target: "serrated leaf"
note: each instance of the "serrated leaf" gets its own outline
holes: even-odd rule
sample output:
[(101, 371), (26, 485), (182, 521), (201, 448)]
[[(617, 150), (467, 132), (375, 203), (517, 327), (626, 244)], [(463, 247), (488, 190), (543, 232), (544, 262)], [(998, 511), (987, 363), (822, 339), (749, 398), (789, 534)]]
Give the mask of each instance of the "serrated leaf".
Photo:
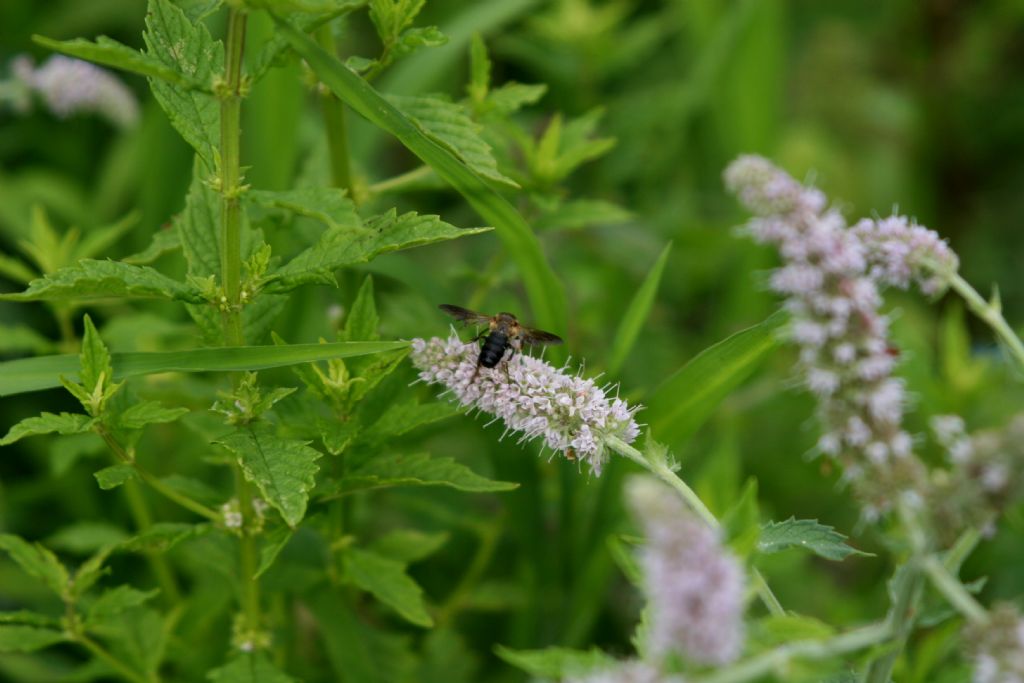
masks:
[(419, 427), (454, 416), (460, 413), (459, 407), (455, 404), (444, 402), (419, 403), (413, 399), (392, 404), (382, 416), (369, 427), (364, 429), (362, 438), (370, 442), (375, 442), (401, 435)]
[(330, 230), (362, 230), (362, 222), (355, 210), (355, 206), (343, 189), (328, 187), (309, 187), (283, 191), (262, 191), (252, 190), (246, 193), (245, 198), (254, 203), (265, 207), (283, 209), (295, 214), (310, 217), (323, 223)]
[(122, 259), (122, 262), (134, 265), (145, 265), (153, 262), (163, 255), (181, 248), (182, 244), (177, 225), (172, 225), (155, 231), (149, 245), (141, 251)]
[(380, 456), (373, 458), (323, 489), (323, 497), (330, 498), (361, 490), (400, 486), (445, 486), (468, 492), (492, 492), (512, 490), (518, 487), (516, 483), (492, 480), (481, 476), (451, 458), (432, 458), (426, 454)]
[[(144, 37), (148, 54), (192, 82), (209, 87), (224, 70), (224, 52), (222, 42), (213, 40), (204, 23), (190, 19), (181, 9), (168, 0), (149, 0)], [(212, 168), (218, 146), (220, 122), (220, 108), (216, 98), (199, 90), (183, 88), (160, 79), (150, 78), (150, 86), (155, 97), (181, 135)]]
[(98, 36), (95, 42), (79, 38), (65, 41), (54, 40), (40, 35), (32, 35), (33, 41), (42, 46), (61, 53), (99, 64), (116, 68), (146, 76), (162, 79), (183, 88), (188, 89), (196, 87), (196, 83), (158, 59), (121, 43), (106, 36)]
[(547, 91), (547, 84), (528, 84), (509, 82), (491, 90), (488, 95), (487, 102), (499, 115), (509, 115), (528, 105), (534, 104), (542, 98)]
[(143, 604), (154, 597), (159, 593), (159, 589), (154, 589), (147, 591), (141, 591), (129, 585), (121, 585), (105, 591), (90, 605), (87, 614), (87, 621), (94, 623), (109, 619), (120, 614), (126, 610)]
[(105, 565), (107, 560), (114, 547), (102, 547), (90, 556), (87, 560), (77, 567), (71, 582), (71, 589), (70, 594), (72, 599), (76, 600), (89, 591), (97, 581), (110, 571)]
[(486, 221), (494, 226), (506, 249), (519, 268), (533, 309), (536, 325), (557, 333), (566, 319), (564, 290), (559, 280), (545, 259), (538, 240), (522, 216), (480, 176), (455, 157), (450, 151), (434, 142), (418, 127), (363, 80), (293, 26), (274, 16), (280, 33), (307, 62), (323, 83), (343, 101), (372, 123), (395, 136), (409, 149), (463, 196)]
[(799, 520), (792, 518), (782, 522), (770, 522), (763, 527), (757, 547), (759, 552), (767, 554), (774, 553), (789, 548), (800, 548), (830, 560), (840, 561), (851, 555), (871, 556), (870, 554), (850, 547), (845, 542), (847, 537), (829, 526), (821, 524), (816, 520)]
[(263, 291), (270, 292), (286, 292), (304, 284), (315, 283), (334, 284), (333, 271), (341, 267), (369, 261), (384, 253), (485, 232), (490, 228), (459, 229), (442, 221), (435, 215), (421, 215), (411, 212), (398, 216), (396, 210), (368, 219), (363, 230), (355, 232), (346, 228), (325, 231), (316, 245), (300, 253), (272, 275)]
[(63, 642), (67, 639), (61, 631), (31, 626), (0, 624), (0, 652), (30, 652), (45, 648), (58, 643)]
[(104, 490), (111, 490), (137, 478), (139, 473), (130, 465), (126, 464), (118, 464), (100, 470), (94, 473), (94, 475), (100, 488)]
[(500, 172), (490, 146), (481, 136), (482, 126), (473, 121), (462, 104), (453, 102), (440, 95), (420, 96), (400, 96), (394, 95), (387, 99), (404, 114), (415, 122), (430, 139), (445, 147), (477, 174), (507, 187), (518, 188), (518, 184)]
[(294, 529), (287, 527), (280, 527), (265, 535), (263, 540), (263, 544), (260, 549), (260, 561), (256, 572), (253, 578), (258, 578), (262, 575), (271, 567), (278, 556), (283, 549), (291, 539), (294, 533)]
[(63, 596), (68, 586), (69, 576), (66, 569), (52, 552), (39, 544), (32, 544), (14, 535), (8, 534), (0, 534), (0, 550), (6, 551), (14, 562), (28, 575), (41, 581), (59, 596)]
[(155, 674), (163, 658), (168, 636), (167, 625), (159, 612), (145, 607), (135, 607), (123, 611), (117, 618), (106, 624), (105, 635), (111, 640), (114, 653), (134, 667), (149, 674), (146, 678), (150, 680), (156, 679)]
[(112, 377), (112, 369), (110, 353), (99, 334), (89, 315), (84, 315), (83, 320), (84, 330), (81, 344), (80, 361), (80, 382), (86, 392), (91, 393), (100, 385), (110, 384)]
[(498, 644), (494, 650), (500, 658), (536, 677), (559, 679), (565, 677), (585, 675), (590, 672), (614, 667), (615, 661), (612, 657), (597, 649), (582, 651), (558, 647), (535, 650), (516, 650)]
[(309, 447), (307, 442), (278, 437), (268, 426), (257, 424), (239, 429), (217, 441), (234, 454), (247, 479), (257, 485), (264, 499), (280, 513), (288, 525), (294, 527), (300, 522), (305, 514), (310, 489), (314, 486), (316, 473), (319, 469), (315, 462), (323, 455), (318, 451)]
[(214, 683), (294, 683), (294, 679), (275, 667), (263, 652), (245, 653), (236, 656), (227, 664), (208, 673), (207, 678)]
[(117, 549), (126, 552), (154, 552), (165, 553), (183, 540), (206, 532), (210, 529), (209, 525), (161, 522), (153, 525), (139, 534), (120, 543)]
[(706, 349), (669, 377), (657, 388), (647, 401), (646, 420), (661, 441), (680, 442), (690, 437), (734, 389), (755, 371), (762, 361), (779, 346), (777, 333), (786, 319), (785, 313), (778, 312), (761, 323), (741, 331)]
[(185, 407), (173, 408), (165, 407), (156, 401), (145, 401), (131, 406), (118, 415), (117, 420), (119, 426), (126, 429), (140, 429), (149, 424), (173, 422), (190, 411)]
[(377, 539), (371, 544), (370, 549), (377, 554), (406, 564), (416, 562), (425, 558), (439, 550), (448, 540), (449, 534), (445, 532), (429, 534), (410, 529), (404, 529), (391, 532)]
[(30, 436), (54, 433), (65, 435), (89, 432), (96, 420), (88, 415), (67, 413), (56, 414), (45, 412), (39, 416), (27, 418), (14, 425), (0, 441), (0, 446), (9, 445), (25, 437)]
[(164, 298), (195, 303), (204, 301), (198, 291), (189, 285), (170, 278), (147, 266), (138, 266), (118, 261), (83, 259), (77, 263), (32, 281), (23, 293), (0, 294), (0, 299), (15, 301), (60, 301), (134, 297), (139, 298)]
[(369, 0), (369, 16), (381, 39), (386, 45), (395, 41), (401, 32), (412, 23), (423, 7), (425, 0)]
[(351, 548), (346, 551), (344, 558), (346, 576), (358, 587), (372, 594), (381, 602), (389, 606), (410, 622), (419, 626), (428, 627), (433, 626), (433, 621), (427, 612), (423, 599), (422, 588), (406, 574), (405, 564), (365, 550)]
[[(170, 352), (152, 352), (115, 353), (111, 356), (114, 380), (141, 375), (166, 372), (221, 372), (265, 369), (330, 359), (383, 353), (408, 348), (408, 342), (381, 341), (377, 342), (340, 342), (324, 344), (295, 344), (284, 346), (266, 346), (199, 348)], [(60, 377), (76, 379), (80, 371), (79, 356), (59, 355), (20, 359), (0, 363), (0, 396), (22, 393), (61, 386)]]
[(636, 291), (616, 331), (609, 356), (608, 371), (613, 376), (617, 374), (628, 357), (650, 313), (671, 248), (671, 241), (663, 249), (640, 286)]

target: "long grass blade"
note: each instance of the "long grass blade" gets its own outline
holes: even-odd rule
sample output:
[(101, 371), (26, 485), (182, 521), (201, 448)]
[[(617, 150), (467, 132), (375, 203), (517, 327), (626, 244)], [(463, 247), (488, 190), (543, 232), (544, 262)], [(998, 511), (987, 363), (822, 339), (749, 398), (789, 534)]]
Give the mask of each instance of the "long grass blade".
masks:
[(613, 339), (608, 366), (609, 375), (615, 376), (630, 353), (651, 310), (671, 248), (671, 242), (665, 246), (630, 303)]

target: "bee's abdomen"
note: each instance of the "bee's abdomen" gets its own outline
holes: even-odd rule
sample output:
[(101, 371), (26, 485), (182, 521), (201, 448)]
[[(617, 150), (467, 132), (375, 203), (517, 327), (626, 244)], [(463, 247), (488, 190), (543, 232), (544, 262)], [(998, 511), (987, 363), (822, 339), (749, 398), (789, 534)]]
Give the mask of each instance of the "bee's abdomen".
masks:
[(508, 337), (504, 334), (500, 332), (491, 332), (485, 340), (480, 353), (479, 360), (479, 364), (487, 368), (494, 368), (501, 360), (508, 345)]

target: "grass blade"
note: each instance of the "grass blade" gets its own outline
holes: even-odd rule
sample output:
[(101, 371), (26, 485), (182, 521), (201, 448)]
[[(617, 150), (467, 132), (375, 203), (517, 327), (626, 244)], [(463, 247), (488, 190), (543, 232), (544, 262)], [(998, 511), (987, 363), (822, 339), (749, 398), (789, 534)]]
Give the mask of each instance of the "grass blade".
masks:
[(373, 88), (334, 57), (323, 50), (311, 39), (286, 22), (275, 16), (281, 34), (306, 61), (323, 83), (343, 101), (372, 123), (390, 133), (464, 197), (486, 222), (492, 225), (518, 267), (526, 288), (537, 326), (557, 332), (564, 331), (566, 314), (565, 295), (561, 284), (543, 256), (540, 243), (524, 219), (511, 204), (450, 152), (432, 141), (418, 126), (384, 98)]
[(672, 246), (670, 241), (663, 249), (652, 268), (630, 303), (613, 339), (608, 366), (609, 375), (616, 376), (631, 350), (650, 312)]
[(657, 439), (671, 443), (678, 443), (692, 435), (731, 392), (757, 369), (758, 365), (779, 345), (778, 331), (787, 318), (781, 310), (758, 324), (739, 332), (704, 350), (659, 386), (648, 400), (649, 409), (645, 414)]
[[(298, 344), (283, 346), (262, 346), (201, 348), (170, 352), (135, 352), (111, 354), (114, 379), (164, 372), (213, 372), (258, 370), (329, 359), (373, 354), (404, 348), (409, 344), (403, 341), (384, 341), (380, 342), (341, 342), (322, 344)], [(4, 396), (59, 387), (61, 376), (77, 380), (80, 363), (78, 355), (53, 355), (0, 362), (0, 396)]]

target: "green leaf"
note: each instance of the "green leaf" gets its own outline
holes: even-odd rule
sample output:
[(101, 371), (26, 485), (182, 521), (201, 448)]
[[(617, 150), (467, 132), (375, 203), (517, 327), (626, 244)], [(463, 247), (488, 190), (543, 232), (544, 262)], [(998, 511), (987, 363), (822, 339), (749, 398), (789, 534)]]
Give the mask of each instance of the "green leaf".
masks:
[(111, 523), (95, 521), (79, 521), (63, 527), (46, 538), (46, 544), (50, 547), (70, 553), (87, 554), (93, 553), (107, 546), (114, 546), (124, 541), (128, 536), (122, 528)]
[(467, 93), (472, 101), (477, 105), (482, 104), (486, 98), (490, 87), (492, 64), (489, 58), (485, 42), (479, 33), (475, 32), (471, 36), (470, 51), (470, 78), (467, 88)]
[(377, 456), (323, 489), (323, 497), (332, 498), (356, 491), (398, 486), (444, 486), (467, 492), (494, 492), (511, 490), (519, 487), (516, 483), (492, 480), (482, 477), (451, 458), (432, 458), (426, 454)]
[(170, 278), (147, 266), (139, 266), (117, 261), (83, 259), (77, 263), (32, 281), (23, 293), (0, 294), (0, 299), (15, 301), (53, 301), (86, 300), (127, 297), (150, 298), (165, 298), (196, 303), (204, 301), (195, 288)]
[(247, 200), (264, 207), (283, 209), (292, 213), (312, 218), (321, 222), (329, 229), (359, 231), (362, 227), (362, 222), (356, 212), (354, 203), (347, 197), (345, 190), (329, 187), (309, 187), (283, 191), (263, 191), (251, 190), (244, 195)]
[(392, 608), (405, 619), (418, 626), (429, 627), (433, 625), (433, 621), (427, 612), (423, 600), (422, 589), (406, 573), (404, 563), (384, 557), (372, 552), (355, 548), (349, 548), (344, 555), (346, 575), (356, 586), (372, 594), (381, 602)]
[(771, 647), (795, 641), (818, 640), (824, 640), (835, 634), (835, 628), (815, 618), (791, 613), (783, 615), (769, 615), (761, 618), (754, 622), (753, 636), (760, 646)]
[(424, 425), (454, 416), (460, 413), (459, 407), (455, 404), (444, 402), (434, 402), (421, 404), (414, 400), (407, 400), (392, 404), (379, 419), (369, 427), (363, 430), (362, 438), (369, 442), (377, 442), (403, 434)]
[(1, 624), (0, 629), (0, 652), (30, 652), (48, 647), (67, 640), (62, 631), (21, 625), (11, 625)]
[(118, 487), (129, 481), (137, 479), (138, 474), (133, 466), (126, 464), (118, 464), (100, 470), (94, 473), (94, 475), (100, 488), (104, 490), (110, 490)]
[(747, 480), (738, 500), (734, 502), (732, 507), (722, 516), (721, 523), (724, 539), (735, 552), (742, 557), (746, 557), (756, 548), (761, 532), (759, 507), (757, 497), (757, 480), (752, 477)]
[(105, 564), (114, 547), (101, 547), (84, 562), (77, 567), (71, 582), (70, 598), (75, 602), (89, 591), (98, 581), (110, 571)]
[(8, 612), (0, 612), (0, 624), (17, 624), (39, 626), (60, 627), (60, 620), (54, 617), (25, 610)]
[(15, 258), (6, 256), (0, 253), (0, 274), (16, 282), (26, 284), (37, 277), (37, 273), (27, 266), (21, 261)]
[(633, 217), (632, 213), (616, 204), (604, 200), (580, 199), (560, 203), (557, 207), (543, 212), (536, 223), (537, 230), (577, 229), (590, 226), (623, 223), (630, 221)]
[(608, 365), (608, 374), (617, 375), (632, 349), (646, 321), (654, 302), (658, 287), (672, 246), (670, 242), (665, 246), (632, 299), (619, 325), (612, 343)]
[(423, 96), (390, 96), (386, 98), (400, 111), (419, 126), (428, 137), (451, 152), (477, 174), (507, 187), (518, 188), (518, 184), (500, 172), (490, 146), (481, 136), (482, 127), (471, 119), (464, 106), (439, 95)]
[(759, 324), (741, 331), (706, 349), (663, 382), (650, 397), (645, 415), (653, 430), (661, 441), (681, 442), (690, 437), (734, 389), (755, 371), (760, 364), (779, 344), (777, 333), (786, 319), (785, 313), (778, 312)]
[(565, 179), (581, 164), (604, 155), (615, 145), (615, 138), (592, 138), (603, 112), (601, 109), (595, 109), (565, 124), (560, 114), (554, 116), (545, 131), (537, 142), (528, 141), (523, 150), (531, 171), (542, 184), (555, 184)]
[(67, 570), (52, 552), (39, 544), (31, 544), (16, 536), (9, 534), (0, 534), (0, 550), (5, 550), (26, 574), (41, 581), (55, 593), (59, 596), (63, 596), (68, 587), (69, 577)]
[(419, 561), (433, 554), (443, 546), (449, 538), (449, 534), (445, 532), (429, 534), (410, 529), (404, 529), (391, 532), (375, 540), (369, 548), (379, 555), (407, 564)]
[(45, 412), (39, 416), (27, 418), (11, 427), (9, 431), (0, 441), (0, 446), (5, 446), (14, 443), (22, 438), (29, 436), (56, 433), (64, 435), (82, 433), (90, 431), (96, 420), (88, 415), (65, 413), (56, 414)]
[(294, 529), (287, 527), (280, 527), (265, 535), (263, 543), (260, 549), (260, 561), (256, 572), (253, 578), (259, 578), (271, 567), (278, 556), (283, 549), (291, 539), (294, 533)]
[(359, 289), (346, 317), (345, 325), (339, 336), (339, 341), (376, 341), (379, 337), (378, 329), (380, 320), (376, 310), (374, 299), (373, 279), (371, 275), (367, 275)]
[(335, 284), (333, 271), (341, 267), (366, 262), (384, 253), (485, 232), (490, 228), (459, 229), (442, 221), (435, 215), (421, 215), (411, 212), (399, 216), (393, 209), (386, 213), (367, 220), (363, 230), (355, 231), (348, 228), (326, 230), (316, 245), (300, 253), (269, 277), (270, 281), (263, 289), (268, 292), (285, 292), (308, 283)]
[(141, 591), (129, 585), (121, 585), (105, 591), (89, 607), (87, 614), (87, 622), (95, 623), (107, 620), (120, 614), (126, 610), (143, 604), (154, 597), (159, 593), (159, 589), (153, 589), (149, 591)]
[(155, 231), (149, 245), (142, 251), (124, 258), (122, 262), (134, 265), (145, 265), (153, 262), (163, 255), (175, 250), (181, 249), (182, 244), (177, 225), (171, 225)]
[(121, 43), (106, 36), (98, 36), (95, 42), (79, 38), (66, 41), (59, 41), (38, 35), (32, 35), (33, 41), (42, 46), (73, 57), (147, 76), (164, 80), (185, 89), (196, 87), (196, 83), (158, 59)]
[(103, 385), (109, 384), (112, 379), (112, 369), (110, 353), (95, 327), (89, 315), (83, 317), (84, 331), (81, 345), (80, 362), (81, 367), (80, 382), (86, 391), (92, 393), (99, 385), (102, 390)]
[(294, 683), (294, 679), (275, 667), (264, 653), (260, 652), (246, 653), (238, 655), (227, 664), (208, 673), (207, 678), (214, 683)]
[(165, 553), (183, 540), (207, 532), (211, 528), (207, 525), (163, 522), (159, 522), (135, 536), (120, 543), (117, 549), (124, 552), (152, 552)]
[(558, 647), (535, 650), (515, 650), (498, 644), (493, 651), (502, 659), (536, 677), (557, 679), (574, 676), (581, 676), (593, 671), (607, 669), (615, 665), (615, 661), (612, 657), (597, 649), (582, 651)]
[(275, 16), (281, 33), (307, 62), (317, 75), (337, 96), (372, 123), (397, 137), (404, 145), (461, 194), (487, 222), (494, 226), (507, 251), (516, 263), (524, 280), (536, 322), (541, 328), (557, 332), (564, 328), (566, 317), (565, 295), (560, 282), (544, 258), (539, 242), (524, 219), (509, 202), (494, 191), (484, 179), (424, 133), (418, 126), (334, 57), (321, 49), (309, 38)]
[(305, 514), (309, 490), (314, 487), (316, 473), (319, 469), (316, 462), (323, 454), (309, 447), (306, 442), (282, 438), (273, 433), (268, 426), (257, 423), (240, 429), (220, 439), (218, 443), (233, 452), (247, 479), (256, 484), (265, 500), (279, 511), (288, 525), (294, 527), (300, 522)]
[(183, 211), (175, 217), (172, 229), (177, 231), (182, 249), (188, 266), (188, 274), (195, 277), (204, 278), (213, 275), (220, 277), (220, 248), (218, 240), (218, 234), (220, 230), (220, 199), (207, 184), (203, 176), (207, 168), (197, 161), (193, 166), (193, 173)]
[[(135, 353), (112, 353), (113, 375), (115, 380), (133, 376), (167, 372), (222, 372), (264, 369), (337, 358), (367, 355), (407, 348), (408, 342), (381, 341), (377, 342), (340, 342), (324, 344), (298, 344), (283, 346), (264, 346), (201, 348), (171, 352)], [(73, 354), (20, 359), (0, 363), (0, 396), (10, 395), (60, 386), (60, 377), (77, 378), (80, 366), (78, 357)]]
[(547, 91), (547, 84), (528, 84), (509, 82), (489, 91), (487, 102), (497, 114), (506, 116), (515, 112), (527, 105), (533, 104), (540, 100)]
[(114, 653), (131, 666), (147, 673), (146, 680), (157, 680), (156, 672), (163, 658), (168, 638), (168, 626), (159, 612), (145, 607), (136, 607), (122, 611), (118, 618), (106, 624), (105, 633), (112, 642)]
[(166, 423), (175, 421), (182, 416), (189, 413), (189, 409), (184, 407), (174, 408), (166, 408), (156, 401), (145, 401), (129, 407), (117, 416), (118, 426), (127, 429), (140, 429), (149, 424), (158, 423)]
[[(182, 10), (169, 0), (149, 0), (144, 37), (149, 55), (192, 82), (208, 87), (224, 72), (224, 52), (222, 43), (213, 39), (203, 22), (190, 19)], [(150, 86), (155, 97), (181, 135), (212, 168), (216, 161), (220, 129), (220, 110), (218, 101), (214, 96), (196, 89), (186, 89), (160, 79), (150, 78)]]
[(847, 537), (829, 526), (821, 524), (816, 520), (799, 520), (791, 518), (783, 522), (770, 522), (762, 528), (757, 550), (765, 554), (771, 554), (789, 548), (801, 548), (827, 559), (839, 562), (850, 555), (870, 556), (870, 554), (850, 547), (845, 542)]

